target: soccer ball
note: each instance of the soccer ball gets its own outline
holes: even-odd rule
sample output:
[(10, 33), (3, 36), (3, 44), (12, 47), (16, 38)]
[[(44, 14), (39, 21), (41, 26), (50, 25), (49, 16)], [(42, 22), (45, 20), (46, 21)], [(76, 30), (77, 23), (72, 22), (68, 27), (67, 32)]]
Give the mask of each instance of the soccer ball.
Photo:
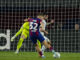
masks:
[(54, 52), (56, 53), (52, 56), (55, 58), (60, 58), (60, 53), (58, 52)]

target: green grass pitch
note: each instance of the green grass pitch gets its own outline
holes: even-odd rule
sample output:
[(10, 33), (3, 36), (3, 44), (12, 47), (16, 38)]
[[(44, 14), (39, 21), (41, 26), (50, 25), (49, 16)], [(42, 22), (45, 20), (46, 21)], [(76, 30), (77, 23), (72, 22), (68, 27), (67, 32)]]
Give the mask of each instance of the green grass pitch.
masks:
[(59, 53), (61, 54), (61, 58), (57, 59), (56, 59), (52, 57), (52, 53), (48, 52), (45, 52), (45, 56), (47, 56), (45, 58), (41, 58), (39, 57), (37, 52), (21, 52), (18, 54), (14, 54), (16, 53), (9, 51), (11, 52), (1, 51), (0, 52), (0, 60), (80, 60), (80, 53)]

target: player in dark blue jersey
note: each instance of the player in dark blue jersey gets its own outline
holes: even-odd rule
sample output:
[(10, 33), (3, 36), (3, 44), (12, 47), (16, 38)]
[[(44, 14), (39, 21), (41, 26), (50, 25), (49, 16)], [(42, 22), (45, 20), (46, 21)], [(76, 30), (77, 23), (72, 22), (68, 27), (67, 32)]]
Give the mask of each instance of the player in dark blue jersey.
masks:
[(42, 52), (37, 43), (37, 39), (38, 40), (45, 45), (45, 47), (49, 48), (55, 55), (55, 52), (51, 46), (51, 45), (47, 43), (43, 36), (41, 34), (39, 30), (41, 24), (42, 30), (43, 31), (45, 31), (43, 28), (44, 23), (43, 25), (42, 20), (44, 19), (44, 15), (43, 14), (39, 14), (38, 16), (37, 14), (37, 18), (33, 18), (28, 20), (30, 23), (29, 22), (30, 26), (30, 30), (29, 28), (30, 32), (29, 30), (30, 36), (30, 38), (35, 45), (36, 47), (37, 52), (39, 52), (40, 57), (44, 57), (44, 54), (43, 56)]

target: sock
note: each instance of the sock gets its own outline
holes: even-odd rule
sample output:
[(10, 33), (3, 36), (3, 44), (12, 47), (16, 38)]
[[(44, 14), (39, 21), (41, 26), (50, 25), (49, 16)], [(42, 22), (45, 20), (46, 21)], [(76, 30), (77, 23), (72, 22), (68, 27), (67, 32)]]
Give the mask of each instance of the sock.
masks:
[(51, 48), (50, 46), (50, 52), (51, 50), (53, 54), (54, 53), (55, 55), (55, 51), (52, 46)]
[(20, 39), (17, 45), (17, 49), (18, 51), (21, 47), (23, 42), (23, 38), (20, 38)]
[(16, 49), (16, 52), (14, 53), (18, 53), (20, 51)]
[(50, 51), (54, 50), (53, 49), (53, 47), (50, 47)]
[(41, 56), (43, 55), (41, 50), (39, 53), (40, 57)]
[(42, 51), (45, 51), (46, 47), (43, 45), (42, 47)]

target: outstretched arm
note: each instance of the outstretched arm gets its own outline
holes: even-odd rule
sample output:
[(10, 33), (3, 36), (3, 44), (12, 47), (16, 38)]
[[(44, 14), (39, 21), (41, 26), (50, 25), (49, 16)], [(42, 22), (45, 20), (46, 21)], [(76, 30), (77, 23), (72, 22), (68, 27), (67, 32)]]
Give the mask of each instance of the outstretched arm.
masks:
[(48, 25), (54, 23), (54, 20), (51, 20), (52, 21), (46, 24)]
[(23, 29), (23, 27), (21, 27), (19, 31), (11, 38), (11, 41), (15, 41), (14, 40), (18, 35), (20, 35)]
[(16, 37), (21, 34), (21, 33), (23, 29), (22, 26), (19, 31), (15, 34)]
[(44, 26), (43, 22), (40, 22), (41, 26), (40, 27), (40, 31), (44, 32), (44, 33), (48, 34), (48, 32), (44, 30)]
[(48, 34), (48, 32), (40, 27), (40, 31), (45, 32), (43, 33)]

